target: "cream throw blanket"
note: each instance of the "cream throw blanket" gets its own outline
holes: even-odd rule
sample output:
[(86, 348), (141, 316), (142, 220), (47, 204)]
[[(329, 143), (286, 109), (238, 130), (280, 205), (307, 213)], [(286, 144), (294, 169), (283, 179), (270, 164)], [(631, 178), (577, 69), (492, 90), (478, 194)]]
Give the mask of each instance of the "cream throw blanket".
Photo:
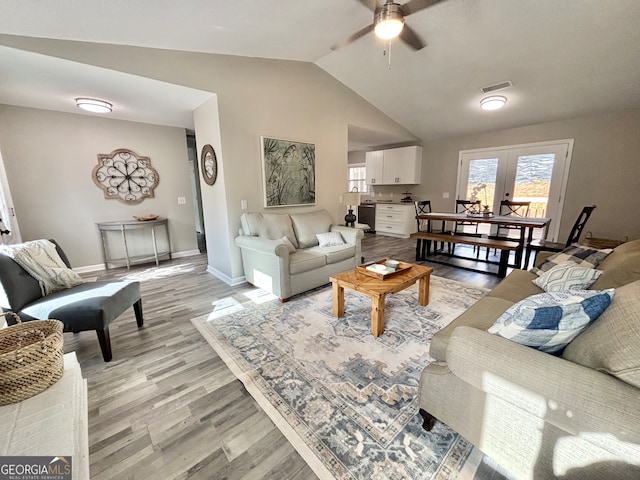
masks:
[(14, 245), (0, 245), (0, 252), (10, 257), (30, 274), (35, 279), (39, 282), (42, 295), (47, 295), (51, 293), (83, 283), (82, 278), (72, 270), (68, 268), (59, 255), (54, 244), (48, 240), (42, 239)]

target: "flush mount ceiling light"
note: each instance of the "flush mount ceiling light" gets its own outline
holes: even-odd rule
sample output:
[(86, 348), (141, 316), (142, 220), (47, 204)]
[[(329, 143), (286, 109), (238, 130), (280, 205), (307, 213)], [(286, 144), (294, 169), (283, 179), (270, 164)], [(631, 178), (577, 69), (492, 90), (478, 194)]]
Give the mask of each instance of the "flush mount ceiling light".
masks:
[(383, 6), (376, 9), (374, 16), (374, 30), (376, 35), (380, 38), (386, 40), (390, 40), (397, 37), (401, 32), (404, 26), (404, 15), (401, 6), (391, 1), (387, 1)]
[(501, 108), (506, 104), (507, 98), (503, 96), (497, 95), (495, 96), (491, 96), (483, 98), (480, 102), (481, 108), (485, 110), (496, 110)]
[(76, 98), (75, 100), (78, 107), (91, 112), (98, 113), (108, 113), (112, 111), (113, 105), (108, 102), (96, 99), (88, 98)]

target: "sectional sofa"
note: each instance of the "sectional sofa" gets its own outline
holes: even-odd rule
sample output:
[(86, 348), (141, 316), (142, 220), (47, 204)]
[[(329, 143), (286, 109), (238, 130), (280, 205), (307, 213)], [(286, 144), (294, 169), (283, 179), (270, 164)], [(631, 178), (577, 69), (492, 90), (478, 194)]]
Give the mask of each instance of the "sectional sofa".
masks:
[[(531, 281), (537, 276), (529, 271), (514, 270), (485, 297), (433, 337), (429, 353), (434, 360), (422, 373), (420, 381), (420, 406), (426, 430), (432, 428), (436, 419), (445, 423), (475, 445), (517, 479), (640, 479), (640, 239), (620, 245), (596, 267), (604, 272), (589, 289), (596, 290), (615, 288), (615, 295), (608, 308), (558, 355), (549, 354), (492, 334), (487, 331), (508, 308), (523, 299), (543, 291)], [(538, 264), (546, 257), (540, 256)]]

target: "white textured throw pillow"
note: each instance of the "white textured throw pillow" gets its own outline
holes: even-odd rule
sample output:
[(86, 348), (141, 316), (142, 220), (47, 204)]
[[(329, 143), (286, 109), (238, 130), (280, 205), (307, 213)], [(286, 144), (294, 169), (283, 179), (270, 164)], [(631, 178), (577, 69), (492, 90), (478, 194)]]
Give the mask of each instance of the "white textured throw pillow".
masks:
[(586, 289), (594, 283), (602, 273), (602, 271), (591, 268), (579, 266), (574, 261), (567, 261), (559, 264), (544, 273), (534, 280), (532, 282), (547, 292), (555, 292), (567, 290), (581, 290)]
[(280, 239), (279, 240), (280, 243), (284, 244), (289, 252), (290, 253), (292, 253), (296, 251), (295, 247), (289, 238), (285, 235)]
[(346, 244), (341, 235), (337, 230), (332, 232), (320, 233), (316, 234), (320, 247), (336, 246)]

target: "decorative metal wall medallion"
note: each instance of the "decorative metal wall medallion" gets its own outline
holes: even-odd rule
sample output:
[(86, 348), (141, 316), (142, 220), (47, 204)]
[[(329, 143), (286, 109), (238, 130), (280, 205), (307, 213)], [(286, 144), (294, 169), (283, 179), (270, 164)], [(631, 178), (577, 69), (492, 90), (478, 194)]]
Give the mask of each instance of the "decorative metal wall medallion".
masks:
[(98, 154), (98, 165), (93, 168), (92, 177), (95, 184), (103, 190), (105, 199), (116, 199), (127, 204), (138, 204), (146, 198), (154, 198), (154, 190), (160, 180), (157, 171), (152, 167), (149, 157), (141, 157), (131, 150), (125, 149), (118, 149), (108, 154)]

